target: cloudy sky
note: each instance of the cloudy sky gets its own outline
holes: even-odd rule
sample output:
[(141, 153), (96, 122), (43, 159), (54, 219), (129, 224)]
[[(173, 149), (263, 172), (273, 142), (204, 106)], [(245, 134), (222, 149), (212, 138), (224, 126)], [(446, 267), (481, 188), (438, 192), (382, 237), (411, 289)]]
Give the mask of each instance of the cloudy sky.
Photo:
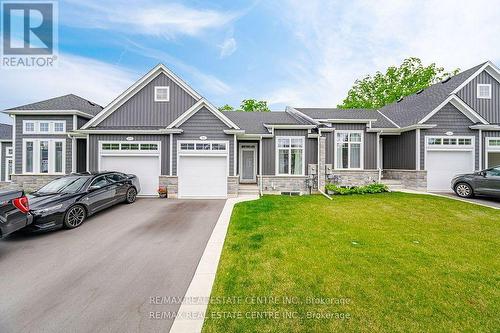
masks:
[[(499, 66), (500, 7), (496, 1), (445, 0), (435, 1), (420, 0), (414, 1), (350, 1), (282, 0), (245, 2), (237, 0), (219, 1), (178, 1), (138, 0), (133, 2), (126, 0), (60, 0), (59, 5), (59, 68), (43, 70), (0, 70), (0, 109), (7, 108), (69, 93), (73, 93), (105, 105), (160, 61), (189, 83), (192, 87), (216, 105), (229, 104), (237, 106), (243, 98), (267, 99), (273, 110), (282, 110), (284, 105), (316, 107), (338, 105), (355, 79), (398, 63), (411, 56), (421, 57), (425, 63), (435, 62), (449, 70), (456, 68), (466, 69), (486, 60), (491, 60)], [(9, 121), (3, 114), (0, 121)]]

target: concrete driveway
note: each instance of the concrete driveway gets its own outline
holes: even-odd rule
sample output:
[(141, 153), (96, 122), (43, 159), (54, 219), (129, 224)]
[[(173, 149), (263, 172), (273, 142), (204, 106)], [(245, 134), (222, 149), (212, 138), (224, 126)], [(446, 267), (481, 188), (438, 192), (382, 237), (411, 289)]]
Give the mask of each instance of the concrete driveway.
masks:
[(464, 201), (474, 203), (493, 208), (500, 209), (500, 198), (496, 198), (477, 196), (473, 198), (461, 198), (457, 196), (454, 192), (435, 192), (435, 194), (441, 195), (452, 199)]
[[(72, 230), (63, 230), (37, 235), (15, 234), (0, 242), (0, 332), (168, 332), (173, 320), (168, 314), (178, 310), (180, 303), (167, 297), (183, 297), (189, 285), (214, 226), (224, 206), (225, 200), (179, 200), (139, 199), (134, 205), (119, 205), (90, 218), (79, 228)], [(151, 312), (163, 313), (152, 317), (162, 319), (152, 319)]]

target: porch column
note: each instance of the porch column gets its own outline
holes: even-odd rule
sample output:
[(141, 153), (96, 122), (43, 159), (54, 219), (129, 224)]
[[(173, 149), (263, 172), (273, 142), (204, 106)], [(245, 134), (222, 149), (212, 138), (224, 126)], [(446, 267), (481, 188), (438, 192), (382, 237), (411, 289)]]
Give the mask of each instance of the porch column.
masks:
[(318, 189), (325, 192), (326, 176), (325, 164), (326, 160), (326, 137), (322, 136), (318, 137), (319, 142), (318, 147)]

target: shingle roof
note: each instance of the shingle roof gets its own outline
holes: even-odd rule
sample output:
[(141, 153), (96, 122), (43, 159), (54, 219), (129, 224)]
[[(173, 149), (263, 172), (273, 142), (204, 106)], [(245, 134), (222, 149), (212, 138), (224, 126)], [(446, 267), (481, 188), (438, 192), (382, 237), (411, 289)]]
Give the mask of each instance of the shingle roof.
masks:
[(282, 111), (264, 112), (249, 112), (227, 111), (222, 113), (241, 128), (245, 130), (247, 134), (269, 134), (269, 131), (264, 126), (264, 124), (276, 125), (281, 124), (285, 125), (292, 124), (302, 125), (307, 123), (294, 117), (288, 113)]
[(12, 125), (0, 123), (0, 140), (12, 140)]
[(66, 95), (41, 101), (9, 109), (6, 111), (19, 110), (76, 110), (87, 113), (92, 115), (96, 115), (102, 110), (101, 106), (97, 104), (80, 97), (73, 94)]
[(380, 109), (380, 112), (387, 116), (401, 127), (409, 126), (416, 124), (432, 111), (450, 96), (451, 93), (485, 64), (483, 63), (460, 73), (450, 78), (449, 80), (434, 84), (419, 93), (404, 97), (401, 101), (392, 103), (385, 106)]
[(158, 130), (167, 128), (164, 126), (100, 126), (98, 127), (91, 127), (86, 129), (89, 130), (94, 130), (98, 131), (103, 130)]
[(294, 108), (297, 110), (314, 119), (377, 119), (372, 123), (372, 127), (379, 128), (394, 128), (396, 127), (388, 120), (376, 110), (372, 109), (349, 109), (327, 108)]

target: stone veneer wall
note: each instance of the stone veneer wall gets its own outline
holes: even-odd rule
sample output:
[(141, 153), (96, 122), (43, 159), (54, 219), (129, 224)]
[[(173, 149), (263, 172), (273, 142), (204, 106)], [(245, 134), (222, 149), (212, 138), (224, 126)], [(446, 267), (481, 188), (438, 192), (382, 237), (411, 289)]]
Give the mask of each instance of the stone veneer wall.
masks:
[(13, 174), (11, 177), (12, 184), (14, 184), (21, 188), (26, 192), (32, 192), (40, 188), (51, 181), (57, 178), (64, 176), (65, 175), (39, 175), (41, 174), (33, 175), (17, 175)]
[(239, 176), (229, 176), (227, 180), (227, 184), (228, 188), (227, 187), (228, 197), (236, 197), (238, 196), (239, 188)]
[(304, 176), (297, 177), (281, 176), (266, 176), (268, 175), (261, 176), (257, 175), (258, 179), (261, 183), (262, 189), (263, 194), (281, 194), (281, 192), (299, 191), (303, 194), (309, 194), (309, 189), (307, 185), (307, 181), (308, 177)]
[(407, 189), (417, 190), (422, 191), (427, 191), (427, 171), (407, 170), (391, 169), (383, 170), (383, 178), (386, 179), (400, 180), (403, 187)]
[(178, 190), (178, 177), (176, 176), (172, 176), (160, 175), (159, 178), (159, 186), (162, 187), (166, 187), (167, 189), (167, 197), (170, 198), (177, 198)]
[(379, 174), (378, 170), (333, 170), (333, 172), (330, 179), (327, 180), (328, 183), (333, 183), (340, 186), (361, 186), (380, 181), (379, 180)]

